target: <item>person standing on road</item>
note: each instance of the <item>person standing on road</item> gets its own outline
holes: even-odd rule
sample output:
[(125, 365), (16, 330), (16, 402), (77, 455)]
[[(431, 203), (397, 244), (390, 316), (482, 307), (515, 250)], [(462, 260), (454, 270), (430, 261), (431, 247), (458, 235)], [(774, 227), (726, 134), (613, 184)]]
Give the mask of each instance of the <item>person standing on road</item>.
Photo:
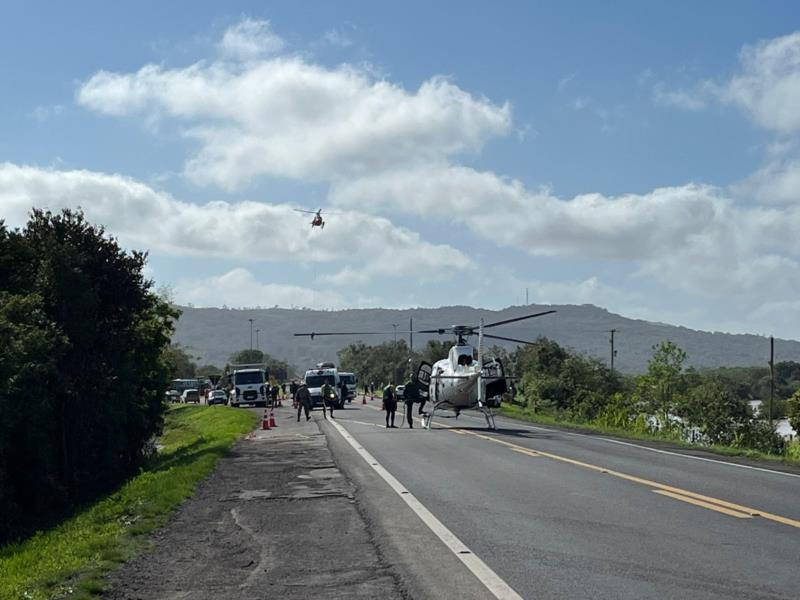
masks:
[(346, 382), (341, 380), (340, 389), (340, 398), (342, 406), (344, 405), (345, 401), (350, 402), (349, 395), (349, 390)]
[(270, 392), (272, 402), (272, 406), (274, 407), (278, 406), (279, 394), (280, 389), (276, 382), (275, 384), (271, 385)]
[(305, 410), (306, 421), (310, 420), (311, 399), (310, 392), (303, 381), (298, 388), (295, 394), (295, 402), (297, 406), (297, 421), (300, 422), (301, 411)]
[(334, 405), (336, 401), (336, 394), (333, 386), (331, 386), (326, 380), (321, 389), (323, 411), (323, 415), (327, 420), (326, 405), (330, 410), (330, 414), (331, 418), (334, 418)]
[(396, 428), (394, 423), (397, 406), (397, 402), (394, 387), (390, 382), (383, 390), (383, 401), (384, 409), (386, 412), (386, 428)]
[(417, 392), (414, 381), (410, 380), (404, 386), (403, 400), (405, 405), (404, 411), (409, 427), (413, 429), (413, 407), (416, 400)]

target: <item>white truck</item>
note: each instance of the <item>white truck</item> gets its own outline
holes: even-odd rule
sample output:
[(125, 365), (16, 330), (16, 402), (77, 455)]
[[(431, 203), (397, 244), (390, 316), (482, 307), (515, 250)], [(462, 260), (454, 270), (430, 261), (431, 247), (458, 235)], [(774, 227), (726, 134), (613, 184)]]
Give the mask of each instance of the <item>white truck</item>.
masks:
[(231, 387), (228, 400), (230, 406), (235, 407), (246, 404), (267, 407), (268, 395), (267, 389), (268, 375), (265, 364), (237, 364), (229, 365), (226, 373)]
[(326, 399), (328, 403), (332, 403), (334, 407), (340, 409), (344, 407), (345, 399), (341, 398), (339, 393), (340, 379), (339, 374), (336, 368), (328, 365), (330, 363), (323, 363), (315, 369), (307, 370), (304, 377), (305, 384), (308, 388), (311, 397), (312, 407), (322, 406), (322, 387), (326, 382), (332, 389), (333, 397)]
[(339, 372), (340, 381), (345, 383), (348, 391), (346, 401), (351, 402), (355, 398), (357, 391), (357, 379), (355, 374), (347, 372)]

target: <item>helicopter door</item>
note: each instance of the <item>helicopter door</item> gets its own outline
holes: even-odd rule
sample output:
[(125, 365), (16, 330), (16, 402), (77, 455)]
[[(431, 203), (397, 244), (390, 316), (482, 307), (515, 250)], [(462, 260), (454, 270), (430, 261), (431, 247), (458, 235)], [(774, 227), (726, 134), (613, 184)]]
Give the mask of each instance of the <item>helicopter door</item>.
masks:
[(502, 363), (499, 358), (494, 358), (484, 364), (483, 371), (483, 376), (488, 380), (486, 384), (486, 399), (500, 396), (508, 390), (507, 381), (504, 377), (504, 371)]
[(422, 361), (417, 369), (416, 380), (421, 386), (428, 387), (430, 383), (432, 372), (432, 366), (430, 363)]

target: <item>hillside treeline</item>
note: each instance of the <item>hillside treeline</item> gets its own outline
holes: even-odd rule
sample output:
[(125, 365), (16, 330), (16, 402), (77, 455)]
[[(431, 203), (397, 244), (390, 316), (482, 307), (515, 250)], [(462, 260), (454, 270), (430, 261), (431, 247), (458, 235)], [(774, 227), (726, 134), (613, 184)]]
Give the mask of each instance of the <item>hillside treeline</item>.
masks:
[[(535, 344), (517, 347), (512, 353), (500, 347), (489, 348), (487, 354), (497, 356), (502, 360), (508, 374), (516, 376), (506, 400), (525, 412), (549, 416), (560, 421), (585, 424), (707, 444), (727, 445), (781, 455), (787, 450), (786, 444), (770, 425), (766, 415), (770, 390), (770, 368), (742, 367), (699, 370), (686, 367), (687, 353), (668, 340), (653, 347), (646, 373), (634, 376), (621, 374), (597, 359), (573, 352), (548, 339), (540, 338)], [(406, 382), (421, 359), (433, 363), (446, 356), (451, 343), (430, 341), (422, 351), (411, 352), (403, 340), (370, 346), (360, 343), (350, 345), (339, 352), (340, 369), (355, 372), (362, 385)], [(775, 365), (775, 383), (772, 418), (780, 418), (788, 415), (795, 429), (800, 430), (800, 363), (782, 362)], [(762, 400), (763, 411), (755, 415), (749, 402)]]
[(101, 229), (86, 222), (80, 212), (64, 211), (58, 214), (34, 210), (24, 229), (10, 230), (0, 220), (0, 542), (24, 533), (82, 502), (112, 488), (138, 469), (146, 443), (160, 428), (164, 406), (163, 397), (170, 374), (165, 353), (177, 314), (151, 290), (151, 283), (142, 275), (147, 255), (139, 252), (127, 253)]

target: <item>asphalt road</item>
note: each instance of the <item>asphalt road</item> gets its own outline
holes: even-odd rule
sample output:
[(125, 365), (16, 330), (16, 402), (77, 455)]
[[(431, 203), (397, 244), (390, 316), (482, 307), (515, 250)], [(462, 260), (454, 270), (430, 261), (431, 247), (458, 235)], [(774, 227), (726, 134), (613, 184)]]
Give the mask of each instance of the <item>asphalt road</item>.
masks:
[[(430, 432), (420, 427), (386, 430), (377, 399), (366, 405), (354, 403), (338, 413), (336, 421), (447, 528), (506, 583), (524, 598), (689, 598), (696, 599), (800, 598), (800, 474), (748, 468), (725, 462), (669, 453), (590, 435), (576, 434), (498, 418), (498, 432), (487, 432), (482, 417), (440, 418)], [(383, 542), (383, 552), (412, 583), (409, 588), (411, 597), (480, 597), (489, 595), (481, 584), (402, 502), (397, 505), (397, 495), (331, 424), (320, 423), (338, 467), (357, 485), (359, 499)]]

